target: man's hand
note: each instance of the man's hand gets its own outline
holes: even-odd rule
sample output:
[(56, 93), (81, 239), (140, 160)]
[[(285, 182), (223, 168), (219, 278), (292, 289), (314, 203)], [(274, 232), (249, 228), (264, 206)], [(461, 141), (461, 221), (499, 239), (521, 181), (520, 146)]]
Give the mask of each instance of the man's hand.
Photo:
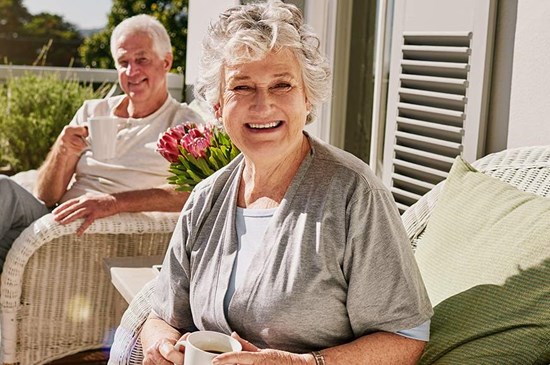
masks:
[(88, 146), (85, 139), (88, 135), (88, 131), (87, 127), (83, 126), (76, 126), (66, 125), (63, 130), (59, 136), (54, 147), (57, 148), (59, 153), (67, 155), (73, 155), (80, 156), (81, 152)]
[(79, 218), (84, 218), (84, 222), (79, 228), (76, 233), (80, 236), (92, 223), (96, 219), (113, 215), (119, 213), (116, 198), (113, 196), (108, 194), (96, 195), (86, 195), (69, 200), (53, 210), (54, 219), (61, 224), (67, 224)]
[(83, 151), (87, 146), (85, 139), (88, 135), (87, 127), (83, 126), (69, 126), (65, 127), (54, 144), (44, 163), (39, 170), (37, 181), (35, 188), (35, 195), (49, 207), (55, 206), (62, 197), (66, 190), (75, 171), (79, 158)]

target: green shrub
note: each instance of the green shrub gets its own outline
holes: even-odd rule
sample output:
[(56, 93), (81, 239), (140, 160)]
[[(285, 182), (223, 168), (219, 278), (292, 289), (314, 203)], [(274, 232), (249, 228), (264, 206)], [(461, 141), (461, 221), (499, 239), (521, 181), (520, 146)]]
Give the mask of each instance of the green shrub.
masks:
[(96, 90), (90, 85), (82, 85), (76, 80), (61, 79), (57, 74), (41, 75), (26, 74), (25, 76), (10, 78), (4, 85), (0, 85), (0, 166), (8, 164), (13, 173), (39, 167), (64, 126), (69, 123), (84, 100), (94, 98), (102, 98), (106, 93), (108, 84)]

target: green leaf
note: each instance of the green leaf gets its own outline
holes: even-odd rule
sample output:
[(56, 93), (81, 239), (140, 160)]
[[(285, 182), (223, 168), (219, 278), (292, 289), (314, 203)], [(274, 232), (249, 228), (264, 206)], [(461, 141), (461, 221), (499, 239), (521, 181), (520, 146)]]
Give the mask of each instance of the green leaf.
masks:
[(192, 171), (190, 170), (188, 170), (188, 172), (189, 176), (193, 179), (195, 183), (198, 183), (202, 181), (202, 178), (200, 177)]
[(214, 170), (216, 171), (220, 169), (220, 168), (224, 166), (224, 165), (218, 162), (218, 161), (212, 153), (210, 151), (208, 158), (208, 162), (209, 160), (210, 164), (214, 166)]
[(206, 157), (202, 157), (196, 158), (181, 146), (179, 147), (180, 152), (179, 161), (171, 165), (169, 170), (173, 175), (169, 181), (177, 186), (177, 190), (184, 191), (189, 191), (197, 184), (205, 178), (213, 174), (213, 173), (226, 165), (237, 156), (240, 152), (236, 146), (231, 141), (227, 133), (218, 127), (211, 127), (212, 135), (210, 143), (210, 147), (206, 150)]

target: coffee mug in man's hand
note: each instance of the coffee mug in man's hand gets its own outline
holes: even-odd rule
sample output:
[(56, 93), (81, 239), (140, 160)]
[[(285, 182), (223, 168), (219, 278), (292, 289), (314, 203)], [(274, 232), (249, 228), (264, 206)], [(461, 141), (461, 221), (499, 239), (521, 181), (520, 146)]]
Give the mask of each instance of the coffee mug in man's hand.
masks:
[(116, 142), (119, 125), (123, 119), (115, 117), (105, 116), (99, 116), (97, 117), (93, 117), (88, 120), (89, 139), (91, 144), (92, 152), (94, 159), (102, 161), (110, 160), (116, 156)]
[[(185, 340), (178, 341), (175, 346), (178, 351), (183, 347), (185, 347), (184, 365), (211, 365), (212, 359), (218, 355), (227, 352), (241, 351), (242, 347), (239, 341), (225, 334), (212, 331), (199, 331), (191, 333)], [(174, 364), (178, 365), (182, 364)]]

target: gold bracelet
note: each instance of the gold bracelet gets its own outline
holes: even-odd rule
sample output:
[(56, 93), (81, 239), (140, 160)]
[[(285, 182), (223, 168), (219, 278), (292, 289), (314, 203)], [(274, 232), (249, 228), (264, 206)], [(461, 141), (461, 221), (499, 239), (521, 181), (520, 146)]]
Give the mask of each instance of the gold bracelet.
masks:
[(310, 352), (313, 356), (315, 360), (316, 365), (326, 365), (324, 357), (321, 353), (317, 351)]

